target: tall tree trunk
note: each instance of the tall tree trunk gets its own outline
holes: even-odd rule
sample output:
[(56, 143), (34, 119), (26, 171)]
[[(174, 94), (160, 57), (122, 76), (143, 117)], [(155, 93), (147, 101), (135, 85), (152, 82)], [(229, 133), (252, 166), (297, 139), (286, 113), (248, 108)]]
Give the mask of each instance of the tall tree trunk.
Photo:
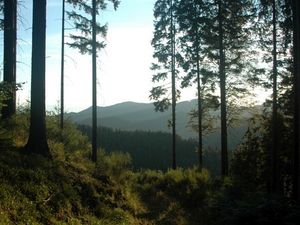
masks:
[(64, 44), (65, 26), (65, 0), (62, 0), (62, 28), (61, 49), (61, 101), (60, 118), (60, 128), (63, 129), (64, 127)]
[(4, 81), (11, 85), (9, 99), (5, 101), (5, 105), (2, 110), (2, 119), (10, 118), (10, 117), (15, 114), (16, 110), (16, 92), (15, 88), (16, 80), (16, 51), (17, 17), (17, 0), (4, 0), (4, 63), (3, 61), (4, 69)]
[(97, 5), (96, 4), (96, 0), (92, 0), (92, 9), (93, 7), (92, 14), (92, 64), (92, 160), (97, 163), (97, 75), (96, 71), (97, 67), (97, 55), (96, 42), (97, 44), (96, 35), (96, 9)]
[[(197, 41), (196, 45), (196, 49), (197, 71), (197, 85), (198, 103), (198, 149), (199, 165), (199, 169), (202, 170), (203, 164), (203, 150), (202, 131), (202, 102), (201, 87), (200, 68), (199, 46), (199, 45), (198, 41)], [(196, 36), (198, 36), (197, 34)]]
[(175, 27), (174, 23), (173, 6), (173, 1), (171, 0), (171, 53), (172, 51), (171, 56), (172, 60), (171, 64), (172, 82), (171, 80), (172, 84), (172, 157), (172, 168), (175, 169), (177, 168), (176, 157), (176, 87), (175, 60)]
[(271, 193), (278, 193), (279, 189), (279, 180), (278, 159), (278, 127), (277, 129), (278, 123), (278, 118), (277, 91), (277, 78), (278, 74), (277, 67), (277, 29), (276, 22), (277, 24), (276, 11), (276, 1), (272, 0), (272, 9), (273, 17), (272, 21), (273, 29), (273, 72), (272, 76), (273, 88), (273, 93), (272, 120), (272, 144), (270, 156), (271, 164), (271, 185), (270, 187)]
[(46, 136), (45, 109), (45, 55), (46, 33), (46, 0), (33, 0), (33, 14), (32, 37), (32, 60), (31, 83), (31, 107), (30, 128), (30, 132), (28, 142), (26, 146), (25, 145), (25, 150), (30, 153), (35, 153), (43, 155), (47, 157), (51, 157), (47, 142)]
[(299, 145), (300, 137), (300, 120), (299, 122), (300, 116), (300, 31), (299, 27), (300, 21), (300, 4), (299, 0), (293, 0), (293, 40), (294, 68), (294, 78), (295, 100), (295, 113), (294, 118), (295, 122), (294, 123), (295, 127), (294, 131), (295, 135), (294, 140), (295, 140), (294, 155), (294, 163), (293, 194), (295, 201), (300, 201), (300, 157), (300, 143)]
[(227, 124), (226, 93), (226, 83), (225, 62), (224, 41), (223, 20), (223, 7), (222, 0), (218, 0), (218, 5), (219, 35), (219, 53), (220, 61), (219, 66), (220, 86), (221, 108), (221, 172), (222, 176), (227, 176), (228, 174), (228, 155), (227, 134)]

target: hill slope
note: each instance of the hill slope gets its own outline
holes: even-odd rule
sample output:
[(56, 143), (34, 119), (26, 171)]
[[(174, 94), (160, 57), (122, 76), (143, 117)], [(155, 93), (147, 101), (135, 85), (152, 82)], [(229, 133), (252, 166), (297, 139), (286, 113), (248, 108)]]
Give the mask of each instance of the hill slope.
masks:
[(230, 178), (222, 179), (211, 177), (205, 169), (201, 173), (197, 168), (170, 170), (165, 172), (150, 170), (135, 172), (130, 170), (130, 158), (128, 154), (114, 152), (109, 154), (99, 151), (98, 164), (90, 162), (90, 144), (87, 138), (78, 131), (73, 124), (67, 123), (63, 132), (57, 127), (57, 117), (47, 118), (47, 126), (48, 140), (53, 159), (47, 159), (38, 155), (23, 153), (21, 147), (26, 143), (28, 135), (28, 116), (13, 119), (13, 124), (0, 125), (1, 134), (0, 141), (0, 224), (42, 224), (65, 225), (69, 224), (78, 225), (84, 224), (111, 225), (217, 225), (228, 224), (232, 225), (249, 224), (284, 224), (297, 225), (300, 218), (299, 205), (295, 205), (289, 200), (285, 201), (255, 193), (243, 192), (243, 187)]
[[(161, 131), (169, 132), (168, 126), (168, 122), (171, 118), (171, 111), (169, 110), (165, 112), (155, 112), (153, 104), (142, 103), (128, 102), (124, 102), (116, 105), (105, 107), (98, 107), (98, 122), (103, 126), (112, 128), (116, 129), (129, 130)], [(188, 119), (188, 114), (196, 105), (196, 101), (190, 101), (182, 102), (177, 105), (177, 120), (178, 122), (177, 127), (179, 135), (185, 138), (194, 137), (195, 135), (191, 130), (186, 127)], [(73, 121), (79, 124), (86, 125), (91, 125), (92, 118), (91, 117), (91, 107), (89, 108), (77, 113), (72, 113), (68, 114), (69, 118)]]
[[(143, 131), (166, 132), (170, 133), (170, 129), (168, 127), (168, 122), (171, 118), (171, 111), (169, 110), (165, 112), (155, 112), (153, 104), (147, 103), (124, 102), (116, 105), (105, 107), (98, 107), (98, 123), (100, 126), (127, 131), (132, 131), (139, 130)], [(191, 101), (185, 101), (177, 104), (176, 113), (177, 126), (176, 127), (178, 135), (185, 139), (193, 138), (197, 138), (197, 133), (193, 131), (187, 126), (189, 119), (189, 112), (197, 107), (197, 103), (196, 99)], [(246, 120), (251, 114), (244, 112), (245, 121), (233, 128), (228, 128), (229, 148), (233, 149), (239, 144), (246, 130)], [(80, 112), (68, 114), (68, 117), (74, 122), (81, 125), (91, 125), (92, 117), (91, 119), (92, 111), (91, 107)], [(204, 137), (204, 146), (211, 148), (219, 148), (220, 144), (220, 132), (217, 131)]]

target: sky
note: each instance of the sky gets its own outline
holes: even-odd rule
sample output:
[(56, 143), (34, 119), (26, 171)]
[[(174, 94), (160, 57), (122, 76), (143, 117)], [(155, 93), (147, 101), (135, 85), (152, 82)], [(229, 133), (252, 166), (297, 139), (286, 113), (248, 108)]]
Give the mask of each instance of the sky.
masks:
[[(97, 17), (99, 23), (108, 23), (108, 31), (106, 39), (106, 48), (100, 52), (97, 61), (97, 106), (107, 106), (127, 101), (142, 102), (150, 102), (149, 95), (151, 89), (153, 85), (151, 81), (152, 73), (150, 69), (152, 58), (153, 50), (151, 46), (151, 41), (153, 33), (153, 8), (155, 0), (122, 0), (116, 12), (111, 7)], [(46, 107), (49, 112), (60, 105), (60, 80), (61, 68), (60, 64), (61, 56), (61, 37), (62, 5), (61, 0), (48, 0), (47, 7), (47, 27), (46, 50)], [(65, 46), (65, 108), (66, 112), (76, 112), (91, 106), (92, 102), (92, 65), (91, 63), (92, 59), (90, 55), (82, 55), (77, 51)], [(17, 92), (17, 102), (19, 105), (26, 104), (30, 98), (31, 56), (31, 46), (32, 0), (22, 0), (18, 10), (19, 19), (18, 30), (17, 69), (17, 82), (24, 82), (23, 90)], [(192, 96), (188, 94), (183, 99), (190, 99), (194, 97), (194, 92)], [(66, 33), (66, 41), (67, 43), (69, 29)], [(70, 27), (69, 22), (66, 22), (66, 27)], [(1, 54), (3, 51), (3, 44), (1, 44)], [(0, 80), (2, 80), (2, 73), (0, 73)]]
[[(103, 23), (108, 23), (108, 32), (106, 40), (107, 45), (105, 49), (100, 52), (97, 61), (97, 84), (98, 92), (97, 97), (99, 106), (106, 106), (126, 101), (145, 102), (149, 102), (149, 92), (152, 86), (150, 68), (153, 51), (151, 45), (152, 34), (153, 30), (153, 20), (152, 16), (154, 0), (122, 0), (117, 12), (110, 8), (98, 17), (98, 22)], [(92, 86), (91, 55), (80, 55), (77, 51), (66, 47), (65, 54), (65, 105), (66, 111), (79, 111), (91, 106), (92, 100), (92, 93), (91, 88)], [(48, 0), (47, 7), (47, 28), (46, 61), (46, 100), (47, 110), (52, 110), (54, 107), (59, 105), (60, 97), (60, 63), (61, 57), (60, 53), (61, 43), (61, 4), (62, 0)], [(18, 92), (18, 103), (22, 104), (30, 99), (30, 81), (31, 43), (32, 1), (28, 0), (23, 0), (19, 9), (19, 14), (21, 18), (18, 27), (18, 59), (17, 70), (18, 82), (25, 82), (23, 90)], [(66, 40), (68, 35), (68, 30), (66, 33)], [(69, 27), (68, 21), (65, 26)]]
[[(108, 23), (108, 33), (106, 39), (107, 47), (100, 52), (97, 61), (97, 92), (98, 106), (107, 106), (126, 101), (143, 102), (150, 102), (149, 97), (149, 93), (153, 85), (151, 81), (152, 73), (150, 69), (152, 58), (153, 50), (151, 46), (151, 41), (153, 34), (153, 8), (155, 0), (122, 0), (119, 7), (116, 12), (110, 8), (98, 16), (98, 22), (103, 23)], [(60, 80), (61, 68), (60, 64), (61, 56), (61, 33), (62, 9), (61, 0), (48, 0), (47, 7), (46, 74), (46, 102), (47, 110), (50, 111), (59, 106), (60, 98)], [(80, 55), (77, 51), (66, 47), (65, 52), (65, 108), (66, 112), (76, 112), (82, 110), (91, 106), (92, 102), (92, 67), (90, 55)], [(17, 92), (17, 102), (19, 105), (26, 104), (30, 98), (31, 46), (32, 0), (22, 0), (18, 10), (19, 20), (18, 28), (17, 71), (17, 82), (24, 82), (23, 90)], [(196, 98), (195, 90), (183, 90), (181, 100), (189, 100)], [(0, 52), (3, 53), (3, 44), (1, 44)], [(66, 22), (66, 27), (70, 27), (68, 22)], [(0, 80), (2, 80), (2, 74), (0, 71)], [(65, 37), (68, 38), (68, 30)]]

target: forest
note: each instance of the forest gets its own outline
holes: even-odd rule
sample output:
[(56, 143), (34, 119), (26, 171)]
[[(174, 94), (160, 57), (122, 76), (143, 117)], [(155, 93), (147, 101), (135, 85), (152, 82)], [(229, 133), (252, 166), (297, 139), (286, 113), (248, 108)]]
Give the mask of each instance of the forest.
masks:
[[(122, 7), (122, 0), (61, 0), (62, 20), (57, 22), (57, 26), (61, 26), (61, 90), (58, 110), (46, 111), (46, 47), (47, 7), (51, 0), (32, 0), (31, 83), (29, 106), (17, 106), (16, 95), (23, 85), (17, 82), (17, 58), (18, 28), (20, 0), (0, 0), (0, 29), (3, 34), (3, 79), (0, 83), (0, 224), (26, 224), (173, 225), (244, 225), (249, 224), (266, 225), (277, 224), (286, 225), (299, 224), (300, 218), (300, 128), (299, 124), (300, 108), (300, 2), (296, 0), (156, 0), (153, 6), (153, 35), (151, 44), (153, 51), (151, 69), (153, 76), (149, 98), (153, 103), (153, 109), (158, 113), (170, 110), (171, 116), (166, 122), (170, 132), (128, 131), (105, 128), (97, 118), (97, 79), (99, 52), (104, 51), (107, 42), (106, 37), (109, 26), (99, 21), (99, 16), (104, 10), (112, 13)], [(65, 46), (77, 50), (79, 54), (91, 56), (92, 97), (91, 126), (76, 124), (67, 118), (64, 99), (65, 77), (64, 71)], [(194, 89), (197, 107), (188, 114), (189, 120), (187, 124), (196, 134), (197, 139), (183, 140), (177, 133), (177, 106), (184, 89)], [(247, 117), (246, 130), (241, 143), (232, 150), (228, 147), (229, 129), (240, 123), (244, 113), (244, 109), (254, 109)], [(203, 145), (206, 135), (216, 131), (220, 133), (220, 147), (215, 150)], [(258, 88), (269, 94), (258, 111), (255, 99)], [(72, 24), (74, 32), (69, 33), (67, 42), (65, 23)]]

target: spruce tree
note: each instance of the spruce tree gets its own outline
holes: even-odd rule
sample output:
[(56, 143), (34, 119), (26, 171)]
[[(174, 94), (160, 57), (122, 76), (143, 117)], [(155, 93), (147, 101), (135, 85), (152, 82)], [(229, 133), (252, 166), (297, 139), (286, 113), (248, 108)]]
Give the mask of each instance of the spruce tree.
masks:
[[(68, 17), (72, 20), (76, 30), (80, 31), (81, 35), (77, 35), (71, 34), (70, 36), (73, 42), (67, 43), (71, 48), (77, 49), (83, 54), (92, 54), (92, 120), (93, 135), (92, 142), (92, 159), (95, 163), (97, 160), (97, 95), (97, 72), (96, 74), (97, 66), (97, 51), (103, 49), (105, 46), (105, 41), (103, 40), (99, 42), (97, 39), (97, 35), (101, 34), (100, 35), (104, 38), (107, 32), (107, 24), (102, 25), (97, 22), (96, 17), (100, 12), (100, 10), (105, 10), (107, 7), (107, 1), (98, 1), (92, 0), (92, 4), (87, 3), (87, 1), (83, 0), (67, 0), (68, 3), (72, 4), (77, 10), (72, 10), (71, 12), (67, 12)], [(119, 4), (119, 0), (109, 0), (113, 5), (114, 9), (116, 10)]]
[[(185, 75), (182, 79), (182, 88), (188, 87), (195, 83), (197, 87), (197, 109), (192, 111), (190, 121), (191, 125), (198, 133), (198, 148), (199, 168), (201, 169), (203, 165), (203, 132), (208, 130), (207, 128), (211, 125), (208, 117), (209, 111), (215, 104), (216, 96), (214, 96), (215, 86), (212, 82), (215, 82), (216, 75), (211, 68), (210, 63), (206, 60), (209, 50), (205, 41), (212, 23), (212, 18), (210, 17), (211, 3), (206, 0), (188, 0), (184, 1), (180, 1), (176, 15), (178, 19), (179, 29), (181, 35), (179, 39), (180, 47), (183, 57), (182, 61), (180, 65), (185, 73)], [(196, 125), (194, 124), (193, 120), (197, 120)]]
[(60, 128), (63, 129), (64, 127), (64, 81), (65, 77), (64, 72), (65, 58), (65, 0), (62, 0), (62, 16), (61, 21), (62, 19), (61, 26), (61, 67), (60, 70), (61, 68), (60, 76), (61, 74), (60, 81)]
[(61, 36), (62, 34), (61, 43), (61, 99), (60, 116), (60, 128), (63, 129), (64, 127), (64, 61), (65, 43), (65, 0), (62, 0), (62, 25)]
[[(152, 88), (150, 95), (150, 99), (154, 101), (155, 110), (163, 112), (171, 106), (172, 110), (172, 117), (171, 121), (172, 133), (172, 168), (176, 169), (177, 166), (176, 161), (176, 103), (180, 93), (176, 87), (176, 83), (178, 72), (176, 69), (176, 60), (179, 56), (178, 52), (176, 52), (176, 28), (177, 20), (175, 16), (176, 7), (178, 2), (177, 0), (157, 0), (154, 7), (154, 36), (152, 40), (152, 45), (154, 49), (154, 53), (153, 57), (156, 61), (152, 65), (151, 69), (155, 72), (152, 79), (153, 83), (158, 83), (160, 84)], [(166, 80), (172, 81), (166, 83)]]
[(293, 184), (293, 197), (296, 201), (300, 202), (300, 167), (300, 146), (299, 142), (300, 138), (300, 124), (299, 120), (300, 116), (300, 102), (299, 104), (300, 98), (300, 33), (299, 29), (300, 19), (300, 2), (297, 0), (292, 0), (293, 18), (293, 43), (294, 65), (294, 71), (293, 69), (294, 77), (294, 88), (295, 92), (294, 99), (295, 108), (294, 115), (294, 156), (294, 161)]
[(271, 123), (272, 139), (269, 155), (269, 170), (270, 174), (269, 187), (269, 192), (279, 194), (282, 181), (282, 177), (280, 177), (280, 157), (282, 149), (279, 148), (278, 141), (281, 135), (278, 130), (278, 118), (281, 113), (284, 117), (285, 111), (279, 108), (279, 97), (284, 93), (287, 86), (285, 82), (290, 82), (290, 77), (291, 75), (290, 70), (291, 64), (290, 66), (291, 57), (289, 52), (291, 47), (291, 29), (288, 20), (292, 19), (288, 15), (289, 7), (286, 1), (280, 0), (263, 1), (261, 0), (258, 6), (258, 25), (257, 25), (260, 35), (260, 40), (259, 45), (263, 52), (263, 57), (264, 63), (268, 66), (266, 70), (266, 76), (264, 80), (264, 86), (268, 88), (272, 88), (272, 103), (271, 107), (272, 111), (272, 125)]
[(3, 81), (10, 86), (10, 89), (8, 99), (6, 100), (2, 109), (2, 119), (10, 118), (10, 117), (15, 114), (16, 110), (16, 61), (17, 39), (17, 0), (4, 0), (3, 10), (4, 12), (4, 18), (3, 22), (4, 32), (4, 47), (3, 68), (4, 74)]
[(46, 0), (33, 0), (33, 12), (32, 35), (32, 60), (31, 83), (31, 96), (30, 123), (29, 138), (27, 143), (25, 147), (25, 151), (30, 153), (34, 153), (43, 155), (47, 157), (51, 157), (50, 151), (47, 143), (46, 132), (46, 125), (45, 118), (46, 114), (45, 109), (45, 63), (46, 41)]
[(243, 104), (243, 99), (249, 92), (246, 85), (247, 81), (247, 76), (249, 68), (246, 67), (247, 63), (246, 51), (248, 47), (250, 34), (247, 25), (251, 16), (251, 2), (247, 0), (241, 0), (235, 1), (231, 0), (227, 1), (221, 0), (216, 0), (211, 7), (212, 12), (211, 16), (215, 22), (212, 26), (206, 41), (208, 43), (210, 50), (209, 59), (218, 65), (217, 69), (219, 76), (220, 98), (221, 120), (221, 172), (223, 176), (228, 175), (228, 140), (227, 127), (230, 125), (237, 115), (235, 109)]

